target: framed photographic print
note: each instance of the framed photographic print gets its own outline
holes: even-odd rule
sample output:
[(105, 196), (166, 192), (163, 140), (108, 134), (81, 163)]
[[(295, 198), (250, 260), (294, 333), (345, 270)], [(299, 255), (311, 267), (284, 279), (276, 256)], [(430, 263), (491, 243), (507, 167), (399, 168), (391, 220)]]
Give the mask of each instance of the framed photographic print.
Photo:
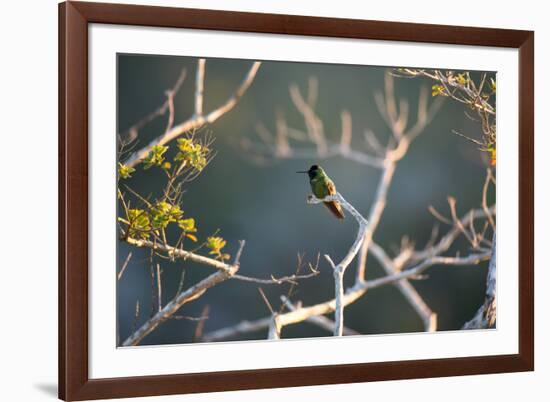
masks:
[(60, 4), (59, 207), (59, 398), (75, 400), (342, 383), (533, 370), (533, 187), (534, 33), (524, 31), (126, 5), (68, 2)]

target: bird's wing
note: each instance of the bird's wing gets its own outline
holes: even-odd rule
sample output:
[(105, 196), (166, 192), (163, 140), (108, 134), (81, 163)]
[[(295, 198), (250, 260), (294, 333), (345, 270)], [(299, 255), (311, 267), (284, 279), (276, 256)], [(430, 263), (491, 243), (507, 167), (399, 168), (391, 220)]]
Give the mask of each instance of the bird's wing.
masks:
[(336, 188), (334, 184), (331, 180), (328, 180), (327, 183), (328, 195), (336, 195), (337, 191), (336, 192)]

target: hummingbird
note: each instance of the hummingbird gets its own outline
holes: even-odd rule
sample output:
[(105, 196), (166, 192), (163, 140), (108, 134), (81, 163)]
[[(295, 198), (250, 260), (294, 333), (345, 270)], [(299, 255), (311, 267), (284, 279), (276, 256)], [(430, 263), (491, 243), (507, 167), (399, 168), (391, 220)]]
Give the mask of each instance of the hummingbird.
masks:
[[(295, 173), (308, 173), (310, 184), (312, 192), (318, 199), (322, 199), (330, 195), (336, 195), (337, 192), (334, 183), (321, 167), (317, 165), (312, 165), (308, 171), (299, 171)], [(334, 215), (339, 219), (344, 219), (343, 209), (338, 201), (331, 201), (329, 202), (324, 202), (325, 205), (330, 211)]]

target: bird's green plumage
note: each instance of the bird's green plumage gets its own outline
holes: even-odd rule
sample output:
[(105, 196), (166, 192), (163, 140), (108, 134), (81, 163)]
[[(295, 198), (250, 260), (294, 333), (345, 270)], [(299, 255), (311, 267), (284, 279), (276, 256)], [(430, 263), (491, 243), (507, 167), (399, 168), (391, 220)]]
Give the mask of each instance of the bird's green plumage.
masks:
[[(329, 177), (321, 167), (317, 165), (314, 165), (306, 172), (301, 173), (308, 173), (312, 192), (317, 198), (322, 199), (330, 195), (336, 195), (337, 191), (333, 181)], [(336, 201), (330, 201), (328, 202), (324, 202), (325, 206), (339, 219), (343, 219), (344, 217), (343, 211), (341, 205)]]
[(315, 175), (310, 181), (311, 188), (313, 193), (317, 198), (321, 199), (329, 195), (331, 195), (329, 189), (331, 188), (335, 188), (334, 184), (330, 178), (326, 174), (320, 167)]

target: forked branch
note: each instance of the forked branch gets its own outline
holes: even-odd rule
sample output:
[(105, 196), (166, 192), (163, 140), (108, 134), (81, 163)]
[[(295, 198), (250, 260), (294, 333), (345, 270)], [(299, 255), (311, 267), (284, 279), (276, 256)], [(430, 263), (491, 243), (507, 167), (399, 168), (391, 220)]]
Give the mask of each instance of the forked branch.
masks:
[[(463, 232), (455, 225), (434, 245), (424, 250), (407, 252), (406, 259), (399, 255), (392, 260), (386, 255), (378, 244), (371, 242), (370, 249), (377, 260), (392, 272), (382, 277), (373, 280), (357, 281), (353, 286), (334, 298), (324, 302), (310, 306), (301, 306), (284, 313), (274, 315), (254, 321), (244, 321), (234, 326), (220, 329), (204, 335), (204, 340), (217, 341), (229, 338), (249, 332), (259, 331), (263, 329), (271, 328), (270, 337), (275, 338), (280, 337), (280, 331), (286, 326), (299, 323), (334, 312), (340, 305), (344, 308), (361, 298), (367, 291), (390, 285), (402, 286), (400, 284), (419, 279), (425, 271), (434, 266), (471, 266), (490, 259), (492, 255), (492, 250), (485, 248), (466, 256), (447, 256), (441, 255), (449, 250), (455, 239)], [(426, 330), (431, 331), (435, 330), (436, 315), (427, 308), (422, 308), (423, 301), (419, 308)], [(477, 220), (486, 219), (485, 211), (481, 208), (467, 213), (460, 220), (463, 225), (468, 223), (472, 219)], [(407, 294), (412, 298), (416, 297), (416, 292)], [(349, 261), (350, 252), (343, 260)], [(494, 215), (495, 208), (491, 206), (490, 211)], [(414, 300), (414, 306), (419, 301)]]
[(335, 264), (328, 254), (324, 256), (333, 269), (335, 288), (335, 319), (334, 336), (343, 336), (344, 320), (344, 307), (343, 303), (344, 295), (344, 275), (347, 268), (357, 254), (364, 240), (368, 221), (349, 203), (342, 197), (340, 193), (335, 194), (337, 195), (325, 197), (324, 199), (319, 199), (311, 195), (307, 203), (316, 204), (324, 202), (336, 201), (357, 220), (359, 227), (357, 235), (355, 240), (347, 254), (346, 254), (339, 264)]
[[(221, 105), (207, 114), (203, 115), (203, 106), (204, 76), (205, 60), (200, 58), (198, 62), (195, 97), (195, 114), (187, 120), (175, 126), (150, 142), (148, 145), (131, 154), (124, 162), (127, 167), (133, 167), (141, 162), (149, 153), (154, 145), (164, 145), (178, 137), (186, 133), (200, 128), (206, 124), (211, 124), (234, 107), (251, 85), (262, 62), (254, 62), (243, 80), (232, 95)], [(154, 114), (153, 118), (163, 114), (164, 112), (160, 114)]]

